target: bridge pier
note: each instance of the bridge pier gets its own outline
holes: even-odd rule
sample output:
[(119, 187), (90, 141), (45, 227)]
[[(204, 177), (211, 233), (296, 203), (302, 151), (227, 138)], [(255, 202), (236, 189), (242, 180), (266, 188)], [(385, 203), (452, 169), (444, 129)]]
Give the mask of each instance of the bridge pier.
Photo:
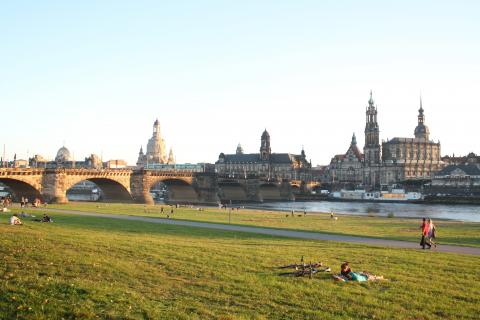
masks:
[(260, 191), (260, 181), (257, 179), (250, 179), (245, 181), (246, 187), (247, 199), (248, 201), (259, 202), (263, 202), (263, 197)]
[(57, 170), (49, 170), (47, 169), (44, 174), (42, 180), (42, 190), (41, 194), (45, 201), (49, 203), (68, 203), (68, 199), (66, 195), (65, 182), (66, 184), (66, 175), (65, 171)]
[(280, 191), (280, 195), (282, 199), (282, 200), (293, 201), (295, 200), (295, 197), (293, 193), (292, 188), (289, 182), (285, 180), (284, 182), (283, 180), (279, 187)]
[(151, 196), (150, 191), (151, 184), (150, 179), (150, 175), (146, 172), (137, 171), (132, 174), (131, 179), (131, 183), (130, 187), (133, 200), (138, 203), (141, 203), (149, 205), (153, 205), (154, 203), (153, 197)]
[(193, 187), (197, 194), (199, 203), (206, 204), (215, 205), (219, 203), (218, 190), (218, 182), (215, 173), (201, 173), (196, 175), (196, 178), (193, 184)]

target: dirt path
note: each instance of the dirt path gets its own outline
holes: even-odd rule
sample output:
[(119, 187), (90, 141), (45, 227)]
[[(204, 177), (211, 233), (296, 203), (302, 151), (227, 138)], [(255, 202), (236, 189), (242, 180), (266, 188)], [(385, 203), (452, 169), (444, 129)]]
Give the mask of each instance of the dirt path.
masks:
[[(53, 209), (47, 210), (54, 212), (96, 217), (149, 222), (155, 223), (193, 227), (233, 231), (285, 237), (301, 239), (320, 240), (325, 240), (352, 243), (358, 243), (386, 247), (405, 248), (421, 250), (419, 244), (411, 242), (355, 236), (343, 235), (338, 235), (325, 233), (302, 231), (269, 228), (263, 227), (245, 226), (215, 223), (201, 222), (183, 220), (179, 220), (163, 218), (151, 218), (147, 217), (112, 214), (89, 212), (71, 210)], [(480, 248), (472, 247), (449, 245), (440, 245), (431, 251), (455, 253), (476, 255), (480, 255)]]

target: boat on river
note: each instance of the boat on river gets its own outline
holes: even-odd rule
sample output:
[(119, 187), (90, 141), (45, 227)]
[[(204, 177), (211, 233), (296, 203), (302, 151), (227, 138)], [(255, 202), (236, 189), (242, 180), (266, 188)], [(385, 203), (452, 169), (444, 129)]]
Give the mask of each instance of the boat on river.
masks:
[(362, 189), (355, 190), (343, 190), (330, 193), (330, 199), (334, 200), (355, 201), (378, 202), (421, 202), (425, 199), (421, 192), (407, 192), (403, 189), (392, 189), (389, 191), (366, 191)]

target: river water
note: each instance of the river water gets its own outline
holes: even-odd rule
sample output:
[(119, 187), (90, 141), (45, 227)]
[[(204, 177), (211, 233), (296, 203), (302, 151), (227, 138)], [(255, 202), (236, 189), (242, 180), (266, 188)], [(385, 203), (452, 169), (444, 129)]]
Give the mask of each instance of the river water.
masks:
[[(333, 211), (336, 214), (369, 215), (382, 216), (388, 216), (391, 212), (396, 217), (401, 217), (442, 219), (459, 220), (473, 222), (480, 222), (480, 205), (454, 205), (432, 204), (394, 203), (347, 202), (313, 201), (297, 201), (295, 202), (280, 202), (246, 203), (241, 205), (248, 208), (283, 211), (289, 211), (294, 210), (302, 213), (304, 209), (308, 212), (318, 212), (329, 213)], [(88, 195), (73, 195), (69, 194), (68, 199), (72, 201), (94, 201), (98, 199), (96, 194), (94, 198)]]
[(392, 213), (396, 217), (402, 217), (421, 218), (425, 217), (435, 219), (447, 219), (474, 222), (480, 222), (480, 206), (470, 205), (455, 205), (433, 204), (392, 203), (349, 202), (311, 201), (299, 201), (297, 202), (268, 202), (257, 204), (244, 204), (248, 208), (253, 208), (271, 210), (289, 211), (294, 210), (300, 212), (304, 210), (308, 212), (320, 212), (329, 213), (333, 211), (336, 214), (368, 215), (383, 216), (387, 216)]

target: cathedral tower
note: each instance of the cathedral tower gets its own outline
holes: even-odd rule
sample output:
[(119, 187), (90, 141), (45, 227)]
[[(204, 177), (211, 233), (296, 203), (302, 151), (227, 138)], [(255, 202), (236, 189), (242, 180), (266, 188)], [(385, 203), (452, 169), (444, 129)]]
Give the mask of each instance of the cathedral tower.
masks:
[(415, 138), (425, 140), (429, 140), (429, 128), (424, 124), (425, 122), (424, 110), (422, 104), (422, 100), (420, 97), (420, 106), (418, 118), (418, 124), (414, 132)]
[(366, 110), (365, 142), (364, 149), (365, 163), (367, 166), (371, 165), (380, 164), (380, 153), (379, 132), (379, 128), (377, 120), (377, 109), (374, 103), (371, 90), (370, 95), (369, 104)]
[(271, 151), (270, 142), (270, 138), (269, 134), (266, 130), (266, 128), (261, 137), (261, 145), (260, 152), (261, 160), (263, 161), (267, 161), (270, 159)]

